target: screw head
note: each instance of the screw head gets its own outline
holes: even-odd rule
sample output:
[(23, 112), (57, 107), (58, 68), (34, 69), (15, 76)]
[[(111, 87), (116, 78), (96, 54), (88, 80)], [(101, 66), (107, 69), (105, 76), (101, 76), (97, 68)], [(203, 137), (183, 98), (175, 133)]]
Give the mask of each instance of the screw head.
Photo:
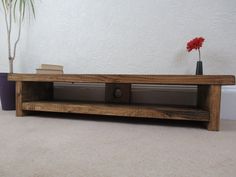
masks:
[(115, 98), (119, 98), (122, 97), (122, 90), (120, 88), (116, 88), (116, 90), (115, 88), (113, 94)]

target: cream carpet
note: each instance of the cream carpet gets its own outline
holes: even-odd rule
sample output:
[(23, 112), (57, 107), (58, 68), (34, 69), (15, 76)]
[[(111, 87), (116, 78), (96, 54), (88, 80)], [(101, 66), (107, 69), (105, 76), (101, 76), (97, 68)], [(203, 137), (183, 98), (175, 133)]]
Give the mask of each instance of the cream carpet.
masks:
[(195, 126), (187, 123), (183, 123), (156, 121), (143, 120), (135, 121), (131, 119), (117, 118), (89, 117), (76, 115), (68, 117), (66, 114), (58, 115), (49, 114), (45, 115), (16, 118), (14, 111), (6, 112), (0, 111), (0, 177), (236, 177), (236, 121), (223, 120), (221, 123), (221, 132), (209, 132), (199, 125)]

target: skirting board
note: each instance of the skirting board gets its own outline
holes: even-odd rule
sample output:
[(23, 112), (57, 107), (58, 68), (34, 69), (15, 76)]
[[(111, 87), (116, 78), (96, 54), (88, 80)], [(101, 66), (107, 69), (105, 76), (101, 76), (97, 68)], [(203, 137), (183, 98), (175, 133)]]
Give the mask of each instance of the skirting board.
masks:
[[(153, 85), (132, 85), (132, 93), (131, 102), (136, 103), (145, 103), (162, 104), (185, 105), (196, 105), (196, 96), (197, 88), (194, 86), (169, 86), (165, 85), (161, 86)], [(105, 94), (104, 96), (105, 84), (71, 84), (57, 83), (53, 86), (55, 87), (54, 92), (54, 99), (61, 99), (87, 101), (104, 101)], [(236, 101), (236, 86), (223, 86), (222, 90), (221, 109), (221, 119), (227, 119), (236, 120), (235, 99)]]

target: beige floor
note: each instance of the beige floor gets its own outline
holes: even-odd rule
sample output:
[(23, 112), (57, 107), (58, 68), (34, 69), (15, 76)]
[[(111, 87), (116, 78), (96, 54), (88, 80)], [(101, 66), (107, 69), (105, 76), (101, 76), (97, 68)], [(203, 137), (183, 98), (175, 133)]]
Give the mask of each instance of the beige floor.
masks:
[(225, 120), (221, 122), (221, 132), (211, 132), (207, 131), (200, 126), (194, 126), (190, 124), (183, 123), (152, 121), (135, 121), (118, 118), (114, 121), (110, 118), (92, 117), (85, 121), (86, 115), (76, 120), (79, 116), (56, 115), (57, 116), (50, 115), (32, 116), (21, 118), (16, 118), (13, 112), (6, 112), (0, 111), (0, 177), (236, 177), (236, 121), (229, 121)]

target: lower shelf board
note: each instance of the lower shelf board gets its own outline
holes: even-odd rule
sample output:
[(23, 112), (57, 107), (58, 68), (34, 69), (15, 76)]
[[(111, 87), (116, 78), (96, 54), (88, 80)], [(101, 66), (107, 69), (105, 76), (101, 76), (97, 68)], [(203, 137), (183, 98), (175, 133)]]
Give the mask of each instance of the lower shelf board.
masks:
[(133, 117), (152, 118), (169, 119), (186, 120), (209, 121), (209, 112), (200, 109), (184, 107), (161, 106), (151, 105), (124, 105), (116, 104), (94, 103), (67, 102), (43, 101), (35, 101), (31, 102), (22, 102), (22, 110), (33, 111), (55, 112), (66, 113), (73, 113), (90, 114), (97, 115), (120, 116)]

